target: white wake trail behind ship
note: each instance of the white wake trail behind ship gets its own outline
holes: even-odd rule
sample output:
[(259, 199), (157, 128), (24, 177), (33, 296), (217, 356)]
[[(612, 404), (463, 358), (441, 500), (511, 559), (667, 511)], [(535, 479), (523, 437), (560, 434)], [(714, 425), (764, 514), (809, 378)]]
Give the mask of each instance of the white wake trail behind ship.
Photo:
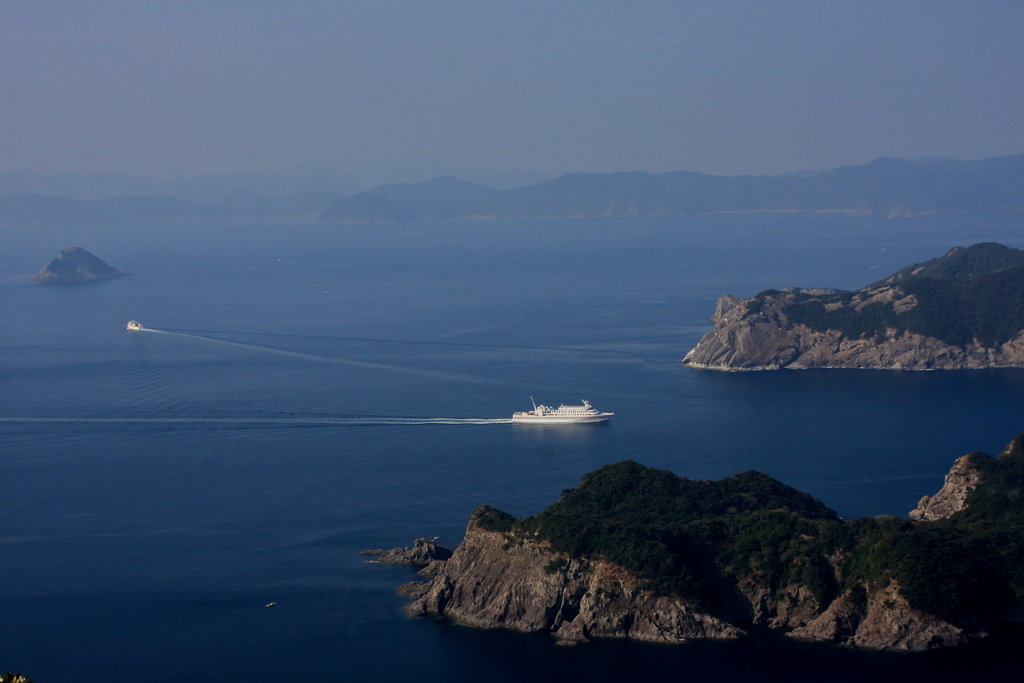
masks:
[[(173, 400), (163, 396), (167, 391), (150, 391), (147, 395), (150, 399), (164, 397), (160, 402), (147, 401), (149, 409), (139, 412), (108, 406), (108, 411), (115, 415), (100, 417), (84, 415), (12, 416), (0, 416), (0, 424), (17, 424), (21, 423), (52, 424), (168, 426), (219, 427), (341, 427), (511, 424), (511, 418), (494, 419), (484, 418), (367, 416), (233, 415), (211, 417), (196, 415), (167, 415), (166, 411), (173, 408)], [(183, 332), (145, 328), (137, 331), (185, 338), (309, 361), (412, 374), (451, 381), (490, 383), (496, 382), (464, 374), (442, 372), (319, 355)], [(135, 369), (146, 374), (146, 386), (159, 388), (159, 374), (147, 363), (143, 362)], [(163, 415), (154, 415), (154, 408)]]
[(201, 335), (148, 328), (144, 328), (138, 332), (144, 332), (171, 335), (212, 342), (224, 345), (264, 352), (287, 357), (357, 367), (409, 374), (451, 381), (457, 381), (482, 384), (505, 384), (502, 382), (478, 377), (461, 373), (446, 372), (399, 366), (375, 362), (354, 360), (287, 350), (255, 344), (233, 341)]
[(285, 418), (265, 417), (236, 417), (216, 418), (194, 417), (116, 417), (100, 418), (78, 417), (0, 417), (0, 423), (58, 423), (111, 424), (192, 424), (274, 426), (405, 426), (428, 425), (472, 425), (511, 424), (511, 419), (460, 418), (437, 417), (433, 418), (374, 417), (289, 417)]

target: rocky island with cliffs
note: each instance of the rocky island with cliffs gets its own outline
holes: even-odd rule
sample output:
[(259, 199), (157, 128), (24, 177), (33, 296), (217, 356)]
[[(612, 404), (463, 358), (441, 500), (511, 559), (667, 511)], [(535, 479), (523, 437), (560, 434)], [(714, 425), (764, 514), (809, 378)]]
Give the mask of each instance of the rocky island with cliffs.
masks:
[(129, 275), (127, 271), (115, 269), (93, 254), (79, 247), (72, 247), (62, 251), (39, 271), (32, 281), (33, 284), (60, 285), (71, 285), (103, 282)]
[(683, 360), (692, 367), (725, 370), (746, 370), (824, 368), (855, 368), (916, 370), (1024, 367), (1024, 252), (994, 243), (980, 243), (967, 248), (955, 247), (943, 256), (901, 270), (858, 291), (790, 288), (764, 291), (749, 300), (727, 295), (720, 298), (711, 320), (715, 326)]
[(844, 521), (819, 501), (761, 473), (750, 471), (720, 481), (694, 481), (628, 461), (600, 468), (538, 515), (518, 519), (485, 505), (470, 517), (465, 539), (448, 559), (422, 559), (424, 580), (403, 585), (399, 591), (413, 600), (405, 609), (410, 616), (434, 615), (467, 626), (550, 633), (566, 645), (598, 638), (629, 638), (648, 642), (677, 643), (690, 639), (736, 639), (758, 624), (783, 631), (794, 638), (880, 650), (915, 651), (961, 646), (996, 629), (1024, 627), (1024, 497), (1024, 437), (1021, 433), (996, 459), (978, 451), (959, 459), (936, 496), (926, 496), (908, 520), (885, 516)]

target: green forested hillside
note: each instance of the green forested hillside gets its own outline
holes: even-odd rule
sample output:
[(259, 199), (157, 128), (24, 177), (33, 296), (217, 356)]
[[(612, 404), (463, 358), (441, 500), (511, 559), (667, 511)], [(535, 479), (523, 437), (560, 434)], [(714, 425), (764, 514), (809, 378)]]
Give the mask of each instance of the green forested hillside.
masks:
[(1019, 266), (1024, 266), (1024, 251), (1011, 248), (992, 242), (974, 244), (970, 248), (955, 247), (944, 255), (919, 264), (908, 266), (882, 280), (869, 285), (866, 289), (878, 287), (903, 281), (912, 277), (921, 277), (942, 280), (958, 280), (996, 272)]
[(584, 477), (579, 487), (564, 491), (560, 500), (536, 516), (517, 519), (492, 508), (483, 508), (472, 520), (478, 526), (509, 535), (537, 536), (570, 557), (603, 557), (632, 571), (654, 591), (684, 597), (709, 610), (720, 608), (738, 588), (780, 588), (794, 584), (807, 586), (824, 602), (849, 589), (866, 597), (895, 578), (912, 606), (957, 621), (1024, 600), (1024, 470), (1024, 434), (997, 460), (980, 453), (971, 457), (982, 468), (985, 484), (975, 491), (966, 510), (940, 522), (915, 522), (890, 517), (866, 518), (845, 522), (819, 501), (761, 473), (750, 471), (720, 481), (694, 481), (628, 461), (604, 467)]
[[(988, 348), (1007, 342), (1024, 330), (1024, 252), (993, 243), (982, 243), (965, 249), (957, 248), (940, 258), (903, 269), (892, 276), (859, 292), (842, 291), (824, 295), (795, 294), (782, 310), (793, 324), (804, 324), (816, 331), (837, 330), (851, 338), (876, 337), (884, 334), (887, 328), (911, 332), (939, 339), (949, 344), (963, 346), (976, 340)], [(856, 310), (857, 301), (871, 295), (876, 288), (890, 282), (897, 288), (897, 301), (911, 295), (917, 303), (900, 313), (894, 301), (871, 303)], [(767, 296), (778, 296), (778, 292), (772, 290), (758, 295), (747, 310), (754, 313)]]

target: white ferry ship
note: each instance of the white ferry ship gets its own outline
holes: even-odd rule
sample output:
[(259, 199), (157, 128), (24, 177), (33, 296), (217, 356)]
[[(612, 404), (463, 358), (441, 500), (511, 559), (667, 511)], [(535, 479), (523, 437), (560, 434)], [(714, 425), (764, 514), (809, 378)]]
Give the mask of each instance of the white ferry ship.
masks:
[(573, 423), (588, 423), (605, 421), (615, 413), (601, 412), (593, 408), (588, 401), (583, 400), (581, 406), (572, 406), (560, 405), (557, 409), (543, 405), (536, 405), (531, 396), (531, 401), (534, 405), (534, 410), (526, 412), (515, 412), (512, 417), (512, 423), (556, 424)]
[(127, 324), (127, 330), (134, 330), (136, 331), (144, 329), (140, 322), (134, 320), (130, 320)]

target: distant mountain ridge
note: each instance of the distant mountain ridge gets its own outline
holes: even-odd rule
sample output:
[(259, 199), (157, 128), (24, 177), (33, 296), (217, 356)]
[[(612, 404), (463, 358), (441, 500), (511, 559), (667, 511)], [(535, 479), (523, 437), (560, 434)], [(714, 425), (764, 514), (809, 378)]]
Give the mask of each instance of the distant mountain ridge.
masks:
[(555, 176), (531, 171), (478, 169), (416, 157), (404, 157), (390, 160), (338, 164), (326, 163), (309, 163), (279, 171), (268, 170), (244, 173), (190, 174), (172, 177), (156, 177), (128, 174), (100, 173), (45, 173), (25, 171), (11, 171), (0, 173), (0, 196), (11, 194), (33, 194), (91, 200), (128, 196), (151, 196), (170, 195), (183, 200), (199, 202), (215, 202), (234, 190), (245, 190), (267, 198), (279, 198), (303, 192), (332, 192), (345, 196), (386, 184), (420, 182), (447, 175), (501, 189), (525, 186), (546, 180)]
[[(864, 165), (842, 167), (812, 175), (762, 176), (715, 176), (686, 171), (654, 174), (644, 172), (574, 173), (530, 185), (501, 190), (450, 175), (419, 182), (389, 183), (347, 196), (344, 191), (319, 187), (272, 198), (246, 187), (224, 188), (221, 175), (206, 177), (219, 191), (219, 201), (195, 202), (164, 194), (157, 196), (124, 196), (90, 200), (28, 193), (0, 195), (0, 226), (68, 225), (143, 220), (218, 220), (311, 217), (321, 224), (380, 224), (479, 217), (504, 218), (555, 217), (659, 216), (727, 212), (843, 212), (901, 217), (935, 213), (1024, 212), (1024, 154), (976, 161), (949, 160), (911, 161), (882, 158)], [(314, 168), (296, 171), (297, 177), (314, 177)], [(0, 174), (1, 189), (8, 174)]]
[(1024, 154), (977, 161), (942, 160), (928, 163), (882, 158), (864, 165), (842, 167), (809, 177), (714, 176), (685, 171), (656, 174), (638, 172), (601, 174), (575, 173), (525, 187), (489, 193), (472, 184), (452, 178), (447, 182), (381, 186), (364, 193), (375, 197), (373, 218), (359, 211), (371, 200), (348, 198), (335, 204), (317, 219), (323, 223), (383, 223), (474, 216), (507, 217), (570, 217), (678, 215), (721, 212), (792, 211), (841, 211), (897, 217), (933, 213), (1024, 211)]

